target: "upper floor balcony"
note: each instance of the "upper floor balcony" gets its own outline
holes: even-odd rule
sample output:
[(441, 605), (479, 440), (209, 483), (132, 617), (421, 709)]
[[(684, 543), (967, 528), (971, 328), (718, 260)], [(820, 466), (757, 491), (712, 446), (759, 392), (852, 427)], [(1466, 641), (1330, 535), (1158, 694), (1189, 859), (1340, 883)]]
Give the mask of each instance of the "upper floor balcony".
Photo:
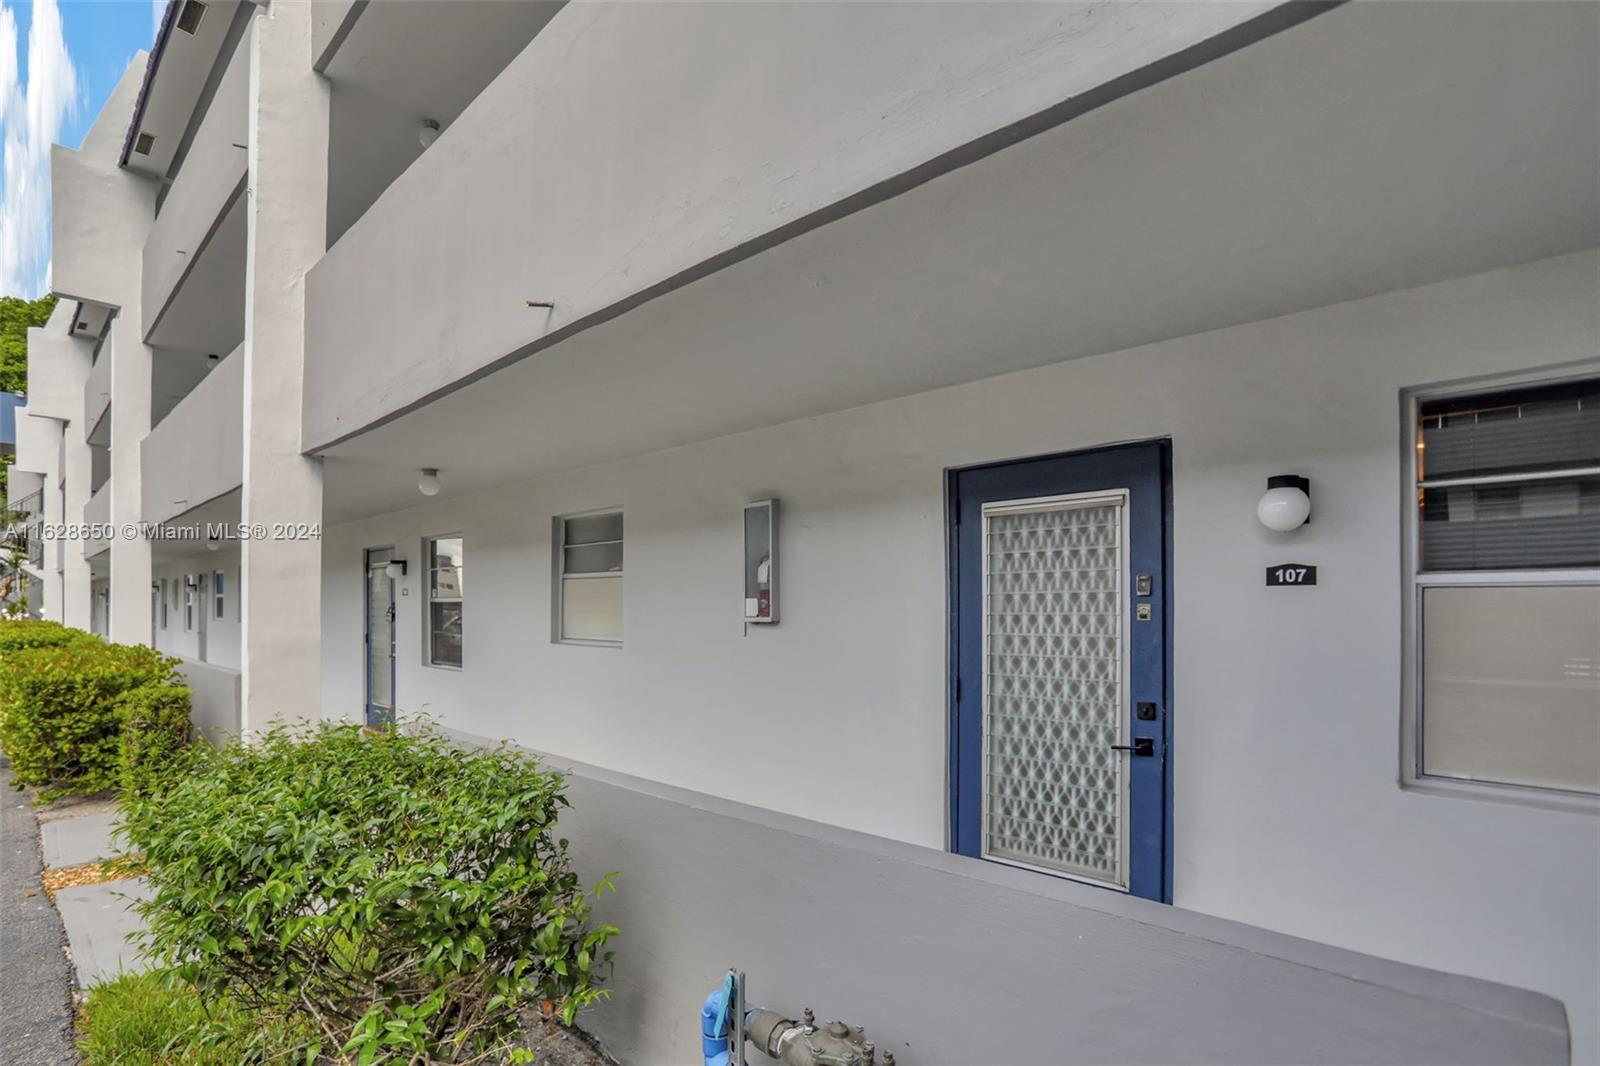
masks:
[(240, 426), (242, 406), (243, 350), (235, 350), (206, 375), (152, 430), (140, 446), (141, 482), (141, 514), (145, 522), (163, 523), (239, 488), (242, 481), (242, 456), (243, 438)]
[[(450, 491), (466, 491), (1070, 359), (1106, 353), (1592, 247), (1600, 235), (1592, 185), (1600, 159), (1593, 117), (1592, 27), (1576, 9), (1556, 5), (1344, 6), (959, 4), (573, 5), (562, 10), (412, 166), (400, 175), (308, 274), (303, 447), (325, 457), (331, 521), (409, 504), (418, 468), (448, 469)], [(1351, 122), (1352, 105), (1387, 122)]]
[[(308, 276), (304, 444), (317, 451), (700, 275), (927, 177), (929, 164), (984, 138), (1018, 139), (1011, 127), (1235, 27), (1273, 5), (974, 5), (675, 5), (580, 4), (564, 7), (342, 235)], [(341, 164), (337, 63), (328, 69), (335, 93), (330, 168), (330, 227)], [(464, 24), (497, 5), (437, 4)], [(426, 9), (430, 4), (371, 5), (359, 16), (352, 38), (372, 12)]]
[(192, 352), (225, 354), (243, 337), (243, 313), (245, 220), (243, 206), (248, 154), (249, 22), (245, 22), (207, 105), (199, 115), (179, 168), (157, 203), (157, 212), (142, 250), (141, 294), (145, 340), (152, 345)]
[(424, 0), (374, 4), (349, 0), (314, 0), (313, 51), (316, 69), (326, 77), (330, 89), (327, 239), (331, 246), (371, 207), (389, 185), (421, 156), (430, 137), (452, 126), (460, 115), (561, 9), (566, 0), (519, 0), (510, 4), (493, 0)]

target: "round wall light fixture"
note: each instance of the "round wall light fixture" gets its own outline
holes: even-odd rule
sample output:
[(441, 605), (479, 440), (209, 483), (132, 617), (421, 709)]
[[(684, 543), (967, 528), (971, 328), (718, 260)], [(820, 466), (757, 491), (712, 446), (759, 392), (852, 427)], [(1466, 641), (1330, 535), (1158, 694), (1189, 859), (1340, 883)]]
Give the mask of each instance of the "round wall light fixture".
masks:
[(424, 468), (420, 470), (417, 486), (418, 490), (422, 495), (430, 497), (437, 495), (440, 490), (440, 483), (437, 468)]
[(407, 564), (405, 560), (390, 560), (385, 567), (385, 575), (391, 580), (396, 580), (405, 575), (407, 568)]
[(438, 121), (431, 119), (424, 119), (418, 133), (418, 141), (423, 149), (429, 148), (437, 139), (440, 133), (440, 126)]
[(1298, 528), (1309, 521), (1311, 510), (1310, 485), (1309, 479), (1296, 475), (1276, 475), (1268, 478), (1268, 488), (1258, 502), (1256, 510), (1258, 519), (1266, 528), (1279, 532), (1288, 532)]

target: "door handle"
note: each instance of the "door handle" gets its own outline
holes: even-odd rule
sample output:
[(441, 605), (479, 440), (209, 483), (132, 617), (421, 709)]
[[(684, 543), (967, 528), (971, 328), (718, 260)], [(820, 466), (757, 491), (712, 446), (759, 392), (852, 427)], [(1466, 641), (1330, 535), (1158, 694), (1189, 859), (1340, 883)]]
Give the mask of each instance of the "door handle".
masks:
[(1144, 738), (1134, 738), (1132, 745), (1116, 744), (1110, 745), (1111, 750), (1128, 751), (1137, 757), (1154, 757), (1154, 738)]

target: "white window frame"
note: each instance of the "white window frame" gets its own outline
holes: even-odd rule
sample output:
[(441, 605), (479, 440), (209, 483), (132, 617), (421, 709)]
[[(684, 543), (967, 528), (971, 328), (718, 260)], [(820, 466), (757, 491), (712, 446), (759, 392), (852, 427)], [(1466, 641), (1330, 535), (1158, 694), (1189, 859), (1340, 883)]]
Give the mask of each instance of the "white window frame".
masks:
[(159, 602), (159, 629), (164, 631), (169, 628), (168, 578), (162, 578), (158, 581), (160, 585)]
[(1445, 572), (1421, 572), (1418, 490), (1417, 437), (1421, 405), (1435, 400), (1584, 380), (1600, 374), (1600, 362), (1585, 362), (1562, 368), (1472, 379), (1450, 384), (1406, 389), (1401, 396), (1402, 618), (1403, 641), (1400, 758), (1400, 784), (1403, 789), (1443, 795), (1505, 802), (1548, 809), (1600, 814), (1600, 796), (1581, 792), (1489, 781), (1472, 781), (1423, 773), (1422, 761), (1423, 698), (1421, 609), (1424, 590), (1434, 587), (1600, 586), (1600, 568)]
[(213, 572), (212, 583), (213, 616), (217, 620), (224, 620), (226, 616), (226, 585), (225, 570), (218, 569)]
[(563, 627), (564, 613), (565, 570), (566, 524), (569, 520), (614, 515), (623, 518), (623, 535), (620, 541), (624, 549), (623, 569), (619, 571), (593, 574), (573, 574), (572, 579), (593, 580), (622, 580), (626, 572), (626, 520), (624, 508), (613, 506), (555, 516), (553, 520), (552, 545), (552, 642), (558, 644), (610, 648), (622, 648), (627, 630), (624, 625), (624, 639), (608, 640), (589, 638), (572, 638), (565, 636)]
[(433, 640), (432, 605), (436, 602), (461, 603), (464, 621), (464, 587), (461, 596), (436, 600), (433, 593), (433, 546), (439, 539), (461, 539), (463, 560), (457, 565), (464, 568), (465, 534), (461, 532), (447, 532), (423, 537), (421, 550), (423, 615), (422, 619), (423, 665), (430, 668), (458, 672), (464, 669), (465, 657), (464, 624), (463, 620), (462, 665), (434, 661)]
[[(182, 576), (182, 601), (184, 613), (184, 632), (193, 632), (195, 627), (195, 611), (198, 589), (198, 578), (187, 573)], [(191, 584), (191, 577), (194, 577), (195, 584)]]

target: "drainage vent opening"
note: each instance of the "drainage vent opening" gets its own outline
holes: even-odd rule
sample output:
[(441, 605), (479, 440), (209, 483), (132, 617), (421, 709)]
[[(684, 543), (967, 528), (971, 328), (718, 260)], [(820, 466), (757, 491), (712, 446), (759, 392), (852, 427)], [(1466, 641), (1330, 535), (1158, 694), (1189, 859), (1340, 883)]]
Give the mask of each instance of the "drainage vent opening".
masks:
[(187, 33), (192, 34), (196, 33), (205, 12), (206, 6), (201, 0), (187, 0), (180, 11), (177, 21), (177, 27)]

